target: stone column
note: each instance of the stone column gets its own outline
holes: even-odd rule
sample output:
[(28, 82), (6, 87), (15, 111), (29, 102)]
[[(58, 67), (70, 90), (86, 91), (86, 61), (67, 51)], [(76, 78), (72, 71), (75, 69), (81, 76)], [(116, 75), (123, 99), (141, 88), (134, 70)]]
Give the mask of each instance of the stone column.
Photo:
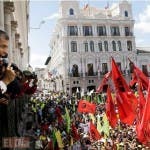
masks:
[(15, 61), (18, 67), (19, 67), (19, 63), (20, 53), (18, 42), (19, 43), (20, 34), (16, 33), (15, 36), (15, 47), (17, 55), (16, 60), (17, 61)]
[(11, 29), (11, 14), (14, 10), (14, 3), (12, 2), (4, 2), (4, 18), (5, 26), (4, 24), (5, 30), (8, 34), (9, 36), (9, 44), (8, 57), (10, 62), (12, 62), (12, 44)]
[(4, 10), (3, 1), (0, 1), (0, 30), (4, 30)]
[(12, 63), (13, 61), (16, 65), (17, 61), (17, 59), (18, 55), (17, 57), (18, 53), (17, 55), (16, 42), (15, 36), (17, 25), (17, 21), (11, 21), (11, 30), (12, 34), (11, 32), (12, 44)]

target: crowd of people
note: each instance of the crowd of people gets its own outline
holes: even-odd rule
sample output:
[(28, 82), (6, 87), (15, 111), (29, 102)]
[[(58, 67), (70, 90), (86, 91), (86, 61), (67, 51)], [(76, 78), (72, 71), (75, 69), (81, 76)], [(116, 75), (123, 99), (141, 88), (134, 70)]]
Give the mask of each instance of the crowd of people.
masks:
[[(96, 94), (92, 97), (87, 95), (81, 98), (89, 101), (93, 98), (96, 105), (96, 112), (94, 115), (89, 113), (82, 113), (78, 112), (78, 105), (80, 100), (76, 96), (70, 96), (63, 93), (50, 92), (49, 94), (45, 95), (42, 93), (38, 94), (34, 94), (30, 101), (28, 105), (28, 109), (32, 114), (32, 120), (28, 121), (27, 124), (25, 133), (31, 133), (27, 135), (30, 135), (32, 140), (32, 145), (35, 149), (52, 150), (62, 149), (63, 150), (145, 150), (150, 148), (144, 145), (138, 141), (136, 134), (135, 126), (129, 126), (120, 122), (118, 124), (115, 128), (111, 128), (109, 124), (108, 120), (106, 116), (105, 109), (106, 95), (98, 95)], [(98, 140), (91, 135), (89, 126), (91, 121), (100, 134), (100, 138)], [(67, 112), (68, 114), (68, 118), (66, 118)]]

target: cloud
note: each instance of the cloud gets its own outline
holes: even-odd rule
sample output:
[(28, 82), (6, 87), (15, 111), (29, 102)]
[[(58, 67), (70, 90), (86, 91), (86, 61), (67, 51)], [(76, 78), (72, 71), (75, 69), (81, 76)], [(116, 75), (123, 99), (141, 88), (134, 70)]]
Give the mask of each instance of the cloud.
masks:
[(144, 33), (150, 33), (150, 5), (148, 5), (144, 11), (145, 12), (140, 13), (138, 17), (138, 21), (139, 22), (135, 23), (135, 30), (142, 31)]
[(55, 13), (51, 15), (43, 18), (43, 20), (49, 20), (58, 19), (59, 18), (59, 14), (57, 13)]
[(30, 63), (33, 68), (38, 67), (44, 67), (44, 64), (47, 58), (47, 55), (39, 54), (41, 53), (37, 54), (33, 53), (35, 54), (31, 54), (31, 58), (32, 58), (30, 62)]

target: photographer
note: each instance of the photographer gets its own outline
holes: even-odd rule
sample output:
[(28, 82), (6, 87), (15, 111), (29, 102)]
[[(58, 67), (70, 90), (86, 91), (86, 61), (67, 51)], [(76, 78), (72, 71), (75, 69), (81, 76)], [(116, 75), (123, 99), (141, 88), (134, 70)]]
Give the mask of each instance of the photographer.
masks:
[(8, 66), (8, 48), (9, 38), (5, 31), (0, 30), (0, 104), (7, 104), (8, 102), (8, 95), (6, 94), (4, 94), (7, 90), (8, 85), (15, 79), (15, 72), (9, 67)]
[(30, 71), (26, 70), (24, 71), (23, 72), (23, 77), (21, 83), (22, 81), (22, 89), (21, 94), (26, 94), (30, 95), (34, 93), (36, 91), (37, 87), (37, 81), (38, 83), (37, 75), (34, 74), (36, 73), (31, 73)]

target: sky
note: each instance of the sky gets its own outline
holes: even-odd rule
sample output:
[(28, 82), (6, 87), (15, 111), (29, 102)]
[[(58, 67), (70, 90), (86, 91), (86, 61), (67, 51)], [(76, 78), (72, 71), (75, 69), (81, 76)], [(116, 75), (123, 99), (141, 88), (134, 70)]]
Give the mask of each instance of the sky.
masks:
[[(59, 1), (57, 0), (30, 0), (30, 22), (29, 29), (30, 27), (29, 36), (30, 56), (30, 64), (33, 68), (40, 67), (45, 67), (45, 65), (44, 64), (47, 58), (50, 54), (50, 49), (49, 44), (52, 34), (52, 32), (56, 23), (58, 16), (59, 5)], [(150, 0), (130, 0), (131, 5), (132, 3), (132, 7), (133, 19), (135, 20), (134, 31), (135, 39), (137, 48), (138, 47), (150, 47)], [(83, 0), (81, 1), (80, 2), (80, 8), (83, 8), (88, 2), (90, 6), (95, 6), (99, 8), (104, 8), (106, 7), (108, 3), (110, 7), (113, 3), (119, 2), (119, 0)]]

